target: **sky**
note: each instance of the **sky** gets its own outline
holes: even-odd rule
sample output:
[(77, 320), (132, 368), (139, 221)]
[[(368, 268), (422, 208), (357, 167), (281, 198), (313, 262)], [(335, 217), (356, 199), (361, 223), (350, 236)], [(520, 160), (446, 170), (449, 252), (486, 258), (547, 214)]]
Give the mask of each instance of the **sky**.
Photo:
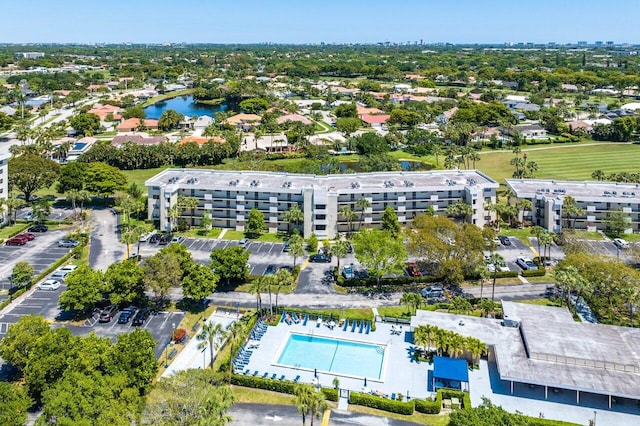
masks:
[(597, 0), (437, 0), (236, 0), (0, 0), (0, 43), (181, 43), (320, 43), (359, 43), (423, 41), (427, 43), (445, 42), (456, 43), (552, 42), (563, 43), (595, 40), (634, 43), (640, 43), (637, 19), (640, 14), (640, 0), (619, 0), (612, 2)]

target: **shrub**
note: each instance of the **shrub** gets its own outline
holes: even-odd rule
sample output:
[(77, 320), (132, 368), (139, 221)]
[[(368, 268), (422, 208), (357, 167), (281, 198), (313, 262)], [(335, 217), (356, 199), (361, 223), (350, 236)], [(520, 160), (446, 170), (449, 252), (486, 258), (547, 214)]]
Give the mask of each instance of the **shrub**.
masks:
[(351, 404), (363, 406), (400, 414), (409, 415), (413, 414), (414, 410), (414, 400), (404, 402), (392, 400), (378, 396), (371, 395), (354, 392), (351, 392), (349, 402)]
[(339, 399), (339, 394), (337, 389), (331, 388), (322, 388), (321, 390), (324, 395), (326, 400), (331, 401), (337, 402)]
[(177, 329), (173, 332), (173, 340), (177, 343), (182, 343), (187, 336), (187, 333), (185, 329), (181, 328)]
[(532, 270), (523, 270), (520, 274), (524, 277), (533, 277), (542, 276), (546, 275), (546, 269), (542, 268), (538, 268), (540, 269)]
[(294, 382), (275, 380), (266, 378), (234, 374), (231, 378), (231, 383), (237, 385), (252, 388), (262, 389), (289, 394), (293, 394), (296, 386)]
[(439, 414), (441, 410), (442, 406), (442, 396), (441, 392), (437, 392), (437, 396), (435, 401), (429, 400), (422, 400), (418, 399), (414, 400), (415, 406), (415, 410), (421, 413), (428, 414)]

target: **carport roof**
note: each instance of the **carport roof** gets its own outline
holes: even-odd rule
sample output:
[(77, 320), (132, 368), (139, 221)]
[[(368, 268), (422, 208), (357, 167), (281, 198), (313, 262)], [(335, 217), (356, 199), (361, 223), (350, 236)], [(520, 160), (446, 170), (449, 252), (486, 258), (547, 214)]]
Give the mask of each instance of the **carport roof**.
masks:
[(462, 382), (469, 382), (468, 371), (468, 365), (466, 359), (456, 359), (436, 356), (433, 358), (434, 366), (434, 372), (433, 374), (435, 378), (450, 380), (456, 380)]

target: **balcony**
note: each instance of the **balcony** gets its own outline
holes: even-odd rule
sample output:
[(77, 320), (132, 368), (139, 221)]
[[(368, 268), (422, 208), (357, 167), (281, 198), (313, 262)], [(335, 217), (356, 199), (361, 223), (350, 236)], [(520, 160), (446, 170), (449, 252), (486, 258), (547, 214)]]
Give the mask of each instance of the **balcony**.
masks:
[(589, 212), (595, 212), (596, 210), (596, 206), (590, 205), (589, 207), (588, 205), (586, 211)]
[(400, 203), (402, 203), (406, 202), (406, 196), (398, 196), (398, 200), (396, 200)]
[(314, 214), (319, 215), (327, 215), (328, 212), (327, 209), (314, 209)]
[(239, 213), (236, 217), (236, 220), (240, 222), (244, 222), (245, 220), (245, 216), (240, 214)]
[(269, 208), (269, 212), (272, 213), (278, 213), (278, 208), (277, 206), (273, 206)]
[(243, 205), (237, 205), (236, 208), (237, 211), (241, 211), (244, 212), (245, 210), (245, 206)]
[(204, 195), (204, 199), (207, 200), (211, 200), (212, 198), (212, 194), (210, 193), (205, 193)]
[(398, 206), (397, 212), (399, 213), (403, 213), (406, 212), (406, 206)]
[(204, 205), (204, 209), (207, 210), (212, 210), (212, 208), (213, 208), (211, 203), (205, 203)]
[(373, 222), (373, 218), (371, 217), (365, 217), (364, 219), (364, 223), (367, 224), (371, 224)]
[(327, 220), (325, 219), (315, 219), (314, 222), (315, 225), (327, 225)]
[(244, 202), (245, 200), (245, 196), (243, 195), (237, 195), (236, 197), (236, 201), (240, 202)]
[(270, 197), (269, 198), (269, 202), (272, 203), (278, 203), (278, 197), (276, 196), (272, 196)]
[(373, 211), (372, 207), (369, 207), (365, 209), (364, 212), (366, 214), (371, 214)]
[(439, 198), (437, 194), (435, 195), (431, 195), (430, 200), (433, 201), (438, 201)]
[(274, 224), (274, 223), (277, 224), (278, 222), (278, 217), (276, 216), (270, 216), (269, 219), (269, 223)]

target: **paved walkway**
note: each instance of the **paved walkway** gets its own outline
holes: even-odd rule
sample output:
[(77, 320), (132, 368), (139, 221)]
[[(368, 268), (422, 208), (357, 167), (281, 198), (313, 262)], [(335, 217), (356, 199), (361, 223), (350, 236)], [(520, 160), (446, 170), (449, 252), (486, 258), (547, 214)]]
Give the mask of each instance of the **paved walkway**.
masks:
[[(208, 345), (203, 349), (198, 348), (202, 341), (197, 339), (194, 334), (190, 339), (185, 347), (173, 361), (162, 375), (162, 377), (172, 376), (178, 372), (189, 369), (204, 368), (209, 365), (211, 358), (210, 352)], [(221, 313), (213, 313), (207, 321), (222, 324), (224, 328), (237, 319), (236, 315), (225, 314)], [(214, 348), (214, 358), (217, 352)], [(170, 346), (167, 351), (172, 351)]]

